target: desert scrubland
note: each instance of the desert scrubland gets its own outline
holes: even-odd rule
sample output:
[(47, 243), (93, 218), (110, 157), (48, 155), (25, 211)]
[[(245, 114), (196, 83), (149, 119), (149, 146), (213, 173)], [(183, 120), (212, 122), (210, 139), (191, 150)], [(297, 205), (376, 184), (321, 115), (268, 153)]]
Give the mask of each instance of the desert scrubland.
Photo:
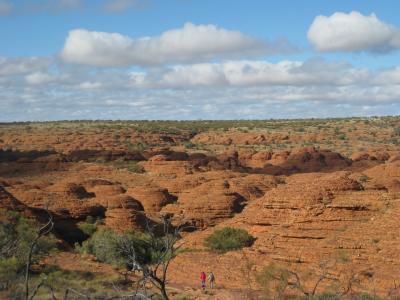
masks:
[[(167, 293), (172, 299), (277, 299), (394, 299), (399, 295), (400, 270), (400, 117), (373, 117), (365, 118), (239, 121), (68, 121), (37, 123), (0, 123), (0, 204), (3, 226), (12, 210), (31, 222), (33, 229), (46, 222), (46, 208), (55, 220), (51, 235), (52, 249), (31, 264), (30, 291), (46, 273), (46, 286), (53, 286), (56, 299), (61, 299), (67, 286), (96, 299), (132, 293), (141, 274), (119, 264), (114, 264), (88, 247), (89, 241), (99, 232), (113, 232), (117, 235), (146, 232), (148, 224), (160, 224), (161, 220), (168, 218), (171, 228), (181, 228), (177, 242), (181, 247), (170, 263), (167, 274)], [(245, 230), (252, 238), (251, 243), (232, 251), (213, 251), (205, 241), (213, 232), (227, 227)], [(23, 268), (10, 278), (11, 271), (0, 264), (1, 292), (4, 298), (23, 293)], [(216, 289), (200, 290), (200, 271), (213, 272), (216, 278)], [(51, 299), (50, 289), (42, 287), (34, 299)], [(82, 297), (71, 293), (70, 300)], [(158, 292), (149, 284), (149, 291)], [(25, 262), (23, 254), (19, 259)]]

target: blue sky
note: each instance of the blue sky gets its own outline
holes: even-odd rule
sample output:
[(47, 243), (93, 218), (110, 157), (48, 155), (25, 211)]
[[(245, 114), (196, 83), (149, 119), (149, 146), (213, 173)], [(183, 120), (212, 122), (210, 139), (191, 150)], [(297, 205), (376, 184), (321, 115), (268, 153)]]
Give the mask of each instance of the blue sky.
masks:
[(279, 118), (396, 115), (400, 113), (400, 22), (398, 1), (299, 1), (117, 0), (113, 1), (55, 0), (0, 0), (0, 105), (0, 121), (75, 119), (191, 119)]

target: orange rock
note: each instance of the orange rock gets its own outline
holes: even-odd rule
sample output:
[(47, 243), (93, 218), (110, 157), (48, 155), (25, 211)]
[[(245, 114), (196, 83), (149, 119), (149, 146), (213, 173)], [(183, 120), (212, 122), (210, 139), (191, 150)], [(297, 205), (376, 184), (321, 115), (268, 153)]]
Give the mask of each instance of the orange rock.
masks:
[(145, 212), (153, 213), (158, 212), (166, 205), (172, 203), (176, 200), (176, 197), (169, 194), (167, 189), (163, 189), (155, 187), (139, 187), (135, 188), (129, 188), (126, 193), (128, 195), (132, 197), (141, 203), (144, 208)]

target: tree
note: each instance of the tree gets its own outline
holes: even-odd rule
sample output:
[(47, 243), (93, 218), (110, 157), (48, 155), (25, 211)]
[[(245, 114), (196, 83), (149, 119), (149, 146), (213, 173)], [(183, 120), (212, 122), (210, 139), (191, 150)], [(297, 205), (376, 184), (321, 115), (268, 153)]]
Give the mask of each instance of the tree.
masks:
[(171, 261), (179, 252), (182, 244), (178, 245), (180, 234), (183, 229), (182, 227), (176, 228), (171, 227), (170, 217), (163, 217), (161, 221), (161, 232), (157, 234), (157, 225), (150, 225), (147, 223), (145, 234), (139, 238), (133, 238), (128, 235), (123, 235), (119, 237), (118, 247), (118, 251), (132, 271), (140, 271), (141, 277), (140, 282), (145, 286), (146, 282), (150, 282), (155, 288), (159, 290), (164, 300), (168, 300), (169, 298), (166, 290), (167, 276), (168, 269)]
[[(321, 283), (328, 280), (338, 282), (339, 280), (331, 275), (329, 271), (333, 266), (330, 264), (330, 260), (319, 263), (318, 267), (312, 270), (313, 274), (318, 275), (312, 284), (305, 284), (299, 273), (289, 267), (282, 266), (271, 263), (265, 267), (263, 269), (256, 277), (257, 281), (264, 290), (265, 294), (268, 299), (274, 295), (275, 293), (279, 299), (284, 298), (285, 293), (288, 288), (296, 290), (306, 298), (303, 299), (318, 299), (317, 295), (317, 291)], [(328, 299), (335, 299), (331, 297), (338, 297), (338, 295), (329, 295)], [(344, 296), (344, 293), (340, 294)]]
[(46, 224), (39, 228), (34, 238), (31, 242), (29, 248), (28, 255), (26, 263), (25, 276), (25, 280), (24, 284), (25, 288), (25, 299), (28, 300), (32, 300), (35, 296), (39, 288), (44, 284), (44, 280), (40, 281), (39, 283), (32, 292), (32, 294), (30, 294), (29, 289), (29, 280), (30, 268), (32, 263), (32, 259), (34, 252), (38, 245), (40, 239), (44, 236), (45, 236), (51, 232), (54, 226), (54, 223), (53, 218), (49, 211), (46, 210), (46, 211), (48, 215), (48, 220)]
[(159, 291), (164, 300), (169, 299), (166, 291), (167, 277), (168, 269), (171, 261), (179, 252), (183, 244), (178, 244), (183, 227), (175, 228), (171, 225), (170, 217), (163, 217), (159, 222), (150, 224), (148, 220), (144, 232), (127, 232), (122, 234), (118, 234), (109, 229), (102, 229), (94, 233), (92, 237), (77, 247), (78, 251), (93, 254), (101, 261), (122, 267), (127, 267), (130, 271), (137, 272), (140, 276), (135, 293), (137, 296), (142, 285), (145, 295), (147, 294), (146, 287), (146, 283), (151, 283), (152, 286)]
[(49, 222), (38, 230), (35, 230), (36, 224), (31, 219), (27, 219), (19, 213), (14, 211), (0, 210), (0, 282), (1, 290), (14, 290), (15, 293), (18, 289), (17, 283), (23, 274), (24, 280), (24, 290), (23, 294), (25, 299), (29, 299), (29, 277), (31, 265), (39, 259), (52, 248), (54, 247), (54, 239), (51, 237), (43, 237), (51, 231), (53, 225), (51, 217), (49, 213)]

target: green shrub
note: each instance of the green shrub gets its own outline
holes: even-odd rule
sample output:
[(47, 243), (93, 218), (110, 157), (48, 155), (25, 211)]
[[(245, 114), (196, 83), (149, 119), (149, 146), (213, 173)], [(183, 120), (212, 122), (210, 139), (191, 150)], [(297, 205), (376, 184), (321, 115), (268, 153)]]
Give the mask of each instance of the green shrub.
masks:
[(20, 261), (19, 261), (14, 257), (10, 257), (12, 258), (4, 258), (0, 259), (0, 282), (6, 285), (9, 282), (16, 280), (18, 273), (21, 269), (22, 265)]
[(187, 149), (192, 149), (196, 147), (196, 144), (195, 144), (190, 141), (186, 141), (182, 143), (186, 150)]
[(76, 250), (81, 253), (92, 254), (96, 256), (100, 261), (112, 264), (118, 266), (122, 264), (121, 260), (117, 257), (116, 253), (117, 245), (117, 241), (118, 235), (113, 231), (108, 229), (104, 229), (95, 232), (92, 237), (82, 243), (82, 245), (76, 244)]
[(91, 216), (88, 216), (85, 221), (81, 222), (78, 223), (78, 226), (86, 235), (91, 236), (94, 234), (97, 229), (98, 225), (103, 223), (103, 219), (97, 218), (99, 219), (95, 219)]
[(77, 244), (75, 245), (76, 251), (86, 254), (94, 254), (99, 260), (119, 267), (130, 266), (132, 262), (130, 259), (129, 254), (123, 251), (123, 245), (130, 245), (135, 251), (135, 259), (142, 264), (150, 264), (154, 261), (162, 254), (164, 249), (162, 248), (163, 244), (160, 237), (160, 244), (150, 243), (148, 235), (136, 232), (130, 232), (123, 234), (119, 234), (109, 229), (103, 229), (97, 231), (87, 240), (82, 243), (82, 245)]
[(366, 175), (362, 175), (361, 177), (360, 175), (359, 181), (363, 183), (367, 182), (367, 181), (371, 179)]
[(116, 160), (108, 163), (110, 165), (118, 169), (124, 169), (130, 171), (128, 172), (137, 173), (143, 173), (145, 172), (144, 168), (140, 165), (139, 165), (137, 161), (130, 161), (120, 160)]
[(145, 169), (140, 165), (136, 163), (138, 162), (130, 162), (127, 167), (126, 169), (130, 172), (135, 173), (144, 173), (145, 171)]
[(97, 227), (96, 224), (95, 224), (84, 222), (78, 224), (79, 229), (81, 229), (85, 234), (89, 236), (93, 235), (96, 230)]
[(354, 298), (356, 300), (380, 300), (383, 299), (375, 295), (371, 295), (367, 293), (363, 293), (359, 295)]
[(135, 144), (128, 141), (127, 140), (126, 144), (129, 151), (140, 151), (140, 152), (144, 151), (150, 147), (147, 144), (143, 143), (135, 143)]
[(242, 249), (240, 248), (251, 246), (254, 241), (254, 239), (246, 230), (227, 227), (219, 230), (215, 230), (214, 233), (207, 237), (205, 241), (206, 246), (212, 250), (219, 252), (225, 252), (233, 250)]
[[(14, 282), (15, 283), (18, 276), (22, 275), (27, 259), (28, 252), (31, 244), (36, 237), (38, 228), (37, 224), (33, 221), (22, 216), (17, 212), (12, 211), (0, 210), (0, 285), (3, 287), (8, 286), (8, 283)], [(56, 240), (51, 236), (44, 236), (38, 240), (37, 246), (34, 248), (32, 260), (33, 265), (38, 261), (52, 249), (56, 246)]]

